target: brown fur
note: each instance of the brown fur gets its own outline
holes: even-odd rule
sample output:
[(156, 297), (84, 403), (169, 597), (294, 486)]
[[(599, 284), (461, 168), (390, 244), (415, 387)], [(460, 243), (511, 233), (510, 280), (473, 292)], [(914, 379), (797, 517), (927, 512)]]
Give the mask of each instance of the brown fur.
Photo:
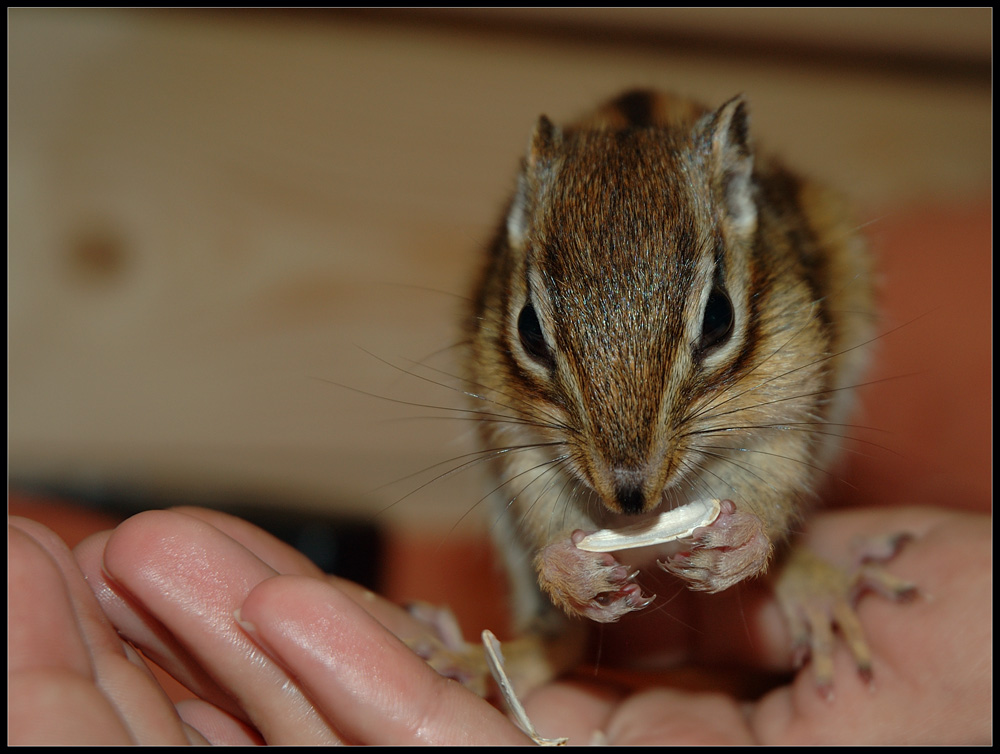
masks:
[[(467, 326), (472, 346), (466, 370), (480, 412), (479, 437), (483, 450), (493, 451), (494, 495), (501, 549), (507, 554), (521, 627), (551, 619), (548, 600), (541, 596), (533, 565), (545, 547), (568, 538), (570, 531), (612, 526), (628, 513), (648, 513), (706, 497), (731, 499), (767, 545), (724, 573), (689, 577), (695, 587), (715, 591), (766, 568), (771, 545), (782, 544), (829, 462), (835, 446), (827, 433), (843, 419), (873, 318), (867, 258), (842, 203), (825, 190), (756, 155), (749, 136), (745, 102), (738, 97), (714, 111), (687, 100), (648, 92), (626, 92), (592, 114), (561, 130), (542, 116), (532, 136), (515, 195), (483, 267)], [(719, 343), (704, 344), (703, 313), (714, 291), (724, 291), (733, 312), (732, 332)], [(558, 602), (562, 577), (541, 576), (541, 589)], [(537, 318), (543, 340), (533, 339), (530, 319), (518, 322), (528, 305)], [(563, 600), (567, 612), (581, 611)]]

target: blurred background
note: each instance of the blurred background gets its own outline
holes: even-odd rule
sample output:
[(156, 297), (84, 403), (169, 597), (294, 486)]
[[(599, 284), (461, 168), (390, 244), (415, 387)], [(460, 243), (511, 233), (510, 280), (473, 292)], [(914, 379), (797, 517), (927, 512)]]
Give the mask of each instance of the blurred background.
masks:
[[(884, 329), (905, 326), (882, 350), (909, 336), (911, 363), (894, 362), (887, 373), (923, 372), (924, 397), (888, 412), (892, 446), (924, 465), (921, 489), (955, 489), (949, 474), (969, 482), (972, 495), (989, 495), (990, 350), (992, 15), (991, 9), (180, 11), (8, 9), (8, 486), (19, 513), (55, 498), (74, 501), (56, 520), (84, 507), (118, 516), (146, 507), (192, 502), (253, 514), (296, 529), (293, 542), (322, 551), (346, 530), (375, 567), (411, 573), (400, 549), (428, 542), (461, 548), (488, 564), (478, 539), (488, 525), (476, 507), (486, 488), (475, 468), (436, 478), (465, 461), (467, 425), (442, 408), (461, 406), (454, 366), (457, 320), (480, 254), (509, 190), (530, 129), (539, 113), (567, 120), (627, 86), (651, 86), (691, 94), (714, 106), (741, 91), (750, 97), (753, 131), (764, 148), (849, 193), (876, 247), (890, 247), (883, 273), (891, 310)], [(938, 369), (957, 371), (981, 404), (971, 412), (934, 401), (955, 390), (934, 381)], [(954, 464), (928, 448), (927, 437), (955, 443)], [(931, 406), (937, 424), (930, 429), (907, 423)], [(434, 598), (423, 575), (419, 596)]]

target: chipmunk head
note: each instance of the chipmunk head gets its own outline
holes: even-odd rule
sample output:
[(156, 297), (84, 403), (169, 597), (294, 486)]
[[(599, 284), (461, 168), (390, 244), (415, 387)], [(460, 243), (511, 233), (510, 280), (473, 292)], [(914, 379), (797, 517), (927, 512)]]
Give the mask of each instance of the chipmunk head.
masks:
[(671, 430), (686, 420), (685, 412), (713, 385), (724, 383), (751, 330), (747, 259), (757, 227), (757, 209), (745, 103), (738, 97), (714, 112), (696, 113), (668, 129), (645, 122), (640, 95), (625, 95), (598, 114), (607, 126), (561, 130), (543, 116), (534, 129), (515, 196), (505, 222), (511, 261), (502, 329), (520, 392), (545, 405), (546, 415), (556, 417), (574, 469), (615, 513), (638, 513), (656, 508), (665, 485), (685, 472), (682, 454), (677, 453)]

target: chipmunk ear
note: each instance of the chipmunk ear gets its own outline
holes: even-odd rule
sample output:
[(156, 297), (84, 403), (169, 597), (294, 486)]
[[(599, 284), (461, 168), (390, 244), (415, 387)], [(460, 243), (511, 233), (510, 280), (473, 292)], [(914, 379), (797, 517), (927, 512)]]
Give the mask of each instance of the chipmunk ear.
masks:
[(552, 123), (546, 115), (540, 115), (536, 123), (529, 142), (529, 148), (526, 160), (526, 172), (533, 172), (546, 169), (550, 166), (562, 141), (562, 133), (560, 128)]
[(542, 114), (537, 121), (529, 141), (528, 151), (524, 161), (516, 193), (507, 218), (507, 230), (510, 243), (515, 246), (521, 246), (528, 231), (527, 224), (533, 208), (539, 199), (551, 177), (555, 160), (562, 141), (562, 131)]
[(757, 214), (754, 185), (752, 179), (754, 159), (749, 132), (749, 119), (746, 101), (743, 95), (739, 95), (721, 106), (710, 118), (704, 128), (702, 136), (710, 151), (714, 187), (724, 204), (729, 225), (735, 233), (745, 236), (753, 234), (756, 230)]

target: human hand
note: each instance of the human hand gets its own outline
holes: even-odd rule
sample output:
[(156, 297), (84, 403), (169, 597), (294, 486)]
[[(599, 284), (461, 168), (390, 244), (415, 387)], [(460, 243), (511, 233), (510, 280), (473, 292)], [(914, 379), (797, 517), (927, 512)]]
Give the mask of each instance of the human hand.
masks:
[[(408, 630), (409, 615), (350, 584), (322, 577), (302, 557), (247, 524), (220, 514), (190, 510), (142, 514), (79, 552), (92, 584), (99, 583), (101, 555), (120, 595), (128, 592), (130, 605), (100, 586), (105, 611), (125, 634), (198, 692), (206, 711), (252, 725), (267, 742), (312, 743), (334, 740), (368, 743), (511, 743), (525, 739), (488, 704), (451, 682), (439, 678), (394, 638)], [(612, 743), (948, 742), (988, 740), (991, 651), (989, 537), (986, 517), (929, 510), (862, 511), (822, 518), (813, 533), (818, 546), (832, 547), (858, 531), (907, 529), (918, 537), (892, 564), (899, 576), (916, 581), (931, 598), (901, 607), (873, 599), (862, 601), (861, 612), (875, 656), (876, 692), (860, 682), (845, 651), (838, 656), (835, 699), (829, 703), (817, 694), (808, 669), (749, 706), (723, 694), (662, 687), (633, 692), (580, 680), (552, 683), (526, 699), (529, 714), (542, 736), (568, 735), (576, 742), (589, 742), (598, 730)], [(694, 654), (719, 658), (718, 646), (739, 647), (731, 638), (739, 633), (755, 638), (757, 660), (767, 663), (787, 654), (787, 638), (766, 603), (727, 623), (718, 621), (727, 608), (719, 601), (717, 610), (703, 614), (707, 624), (690, 626), (703, 639)], [(212, 740), (232, 743), (188, 715), (188, 719)], [(251, 642), (232, 616), (237, 607), (244, 623), (253, 625)]]
[[(818, 553), (835, 562), (855, 537), (888, 532), (908, 532), (914, 537), (888, 565), (890, 572), (920, 587), (917, 600), (901, 605), (871, 595), (861, 600), (857, 610), (873, 654), (874, 683), (870, 686), (859, 674), (846, 644), (836, 647), (833, 698), (828, 700), (819, 692), (810, 662), (786, 682), (744, 704), (727, 690), (751, 688), (756, 668), (788, 671), (792, 652), (787, 628), (765, 583), (755, 582), (718, 595), (683, 593), (647, 618), (647, 625), (604, 629), (602, 647), (603, 661), (618, 664), (666, 639), (685, 647), (687, 663), (707, 669), (703, 678), (683, 676), (677, 681), (612, 698), (606, 707), (588, 710), (590, 721), (606, 719), (603, 730), (614, 743), (791, 744), (823, 744), (982, 743), (991, 740), (992, 638), (992, 578), (990, 517), (930, 508), (887, 508), (821, 514), (815, 518), (805, 540)], [(529, 700), (528, 711), (543, 736), (557, 734), (547, 723), (562, 710), (574, 710), (576, 690), (555, 683)], [(558, 733), (573, 736), (572, 721), (563, 713)], [(575, 740), (585, 742), (588, 725), (585, 721)]]
[(122, 641), (104, 614), (66, 545), (54, 533), (34, 521), (9, 516), (8, 535), (8, 744), (21, 745), (102, 745), (147, 744), (174, 745), (205, 742), (201, 736), (184, 723), (174, 707), (131, 646)]
[[(184, 705), (182, 715), (212, 743), (321, 744), (325, 743), (462, 744), (484, 739), (496, 743), (523, 743), (528, 740), (501, 713), (460, 686), (437, 675), (394, 636), (421, 628), (406, 612), (351, 583), (325, 576), (298, 552), (244, 521), (216, 512), (194, 509), (145, 512), (79, 545), (78, 558), (107, 615), (120, 632), (198, 696), (198, 706)], [(301, 653), (286, 668), (261, 649), (270, 634), (247, 632), (249, 622), (259, 621), (270, 631), (275, 619)], [(292, 599), (289, 623), (282, 623), (284, 593)]]

